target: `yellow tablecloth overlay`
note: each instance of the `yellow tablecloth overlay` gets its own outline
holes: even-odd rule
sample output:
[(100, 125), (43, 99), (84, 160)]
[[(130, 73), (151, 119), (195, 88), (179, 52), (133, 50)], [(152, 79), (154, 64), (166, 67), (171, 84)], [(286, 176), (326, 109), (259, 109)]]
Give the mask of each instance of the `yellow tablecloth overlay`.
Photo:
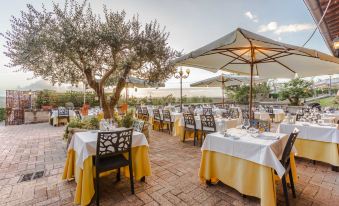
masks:
[[(75, 204), (88, 205), (93, 197), (95, 192), (94, 187), (95, 167), (92, 160), (92, 156), (88, 157), (83, 164), (83, 169), (76, 166), (76, 162), (77, 156), (75, 151), (72, 149), (67, 151), (68, 152), (63, 174), (62, 179), (65, 180), (65, 179), (69, 180), (75, 178), (77, 184), (74, 201)], [(145, 176), (151, 176), (151, 170), (148, 152), (148, 147), (144, 145), (145, 146), (132, 147), (132, 162), (134, 174), (134, 179), (139, 180)], [(128, 167), (124, 167), (122, 173), (125, 177), (129, 177), (129, 171)], [(111, 173), (104, 173), (99, 175), (102, 176), (106, 175)], [(128, 156), (126, 153), (126, 159)]]
[[(274, 172), (272, 168), (262, 165), (243, 159), (220, 153), (217, 152), (204, 150), (202, 153), (202, 157), (200, 166), (199, 175), (202, 180), (210, 180), (214, 182), (220, 181), (229, 186), (234, 188), (243, 194), (260, 198), (261, 200), (261, 205), (266, 206), (271, 206), (276, 205), (276, 181), (280, 179)], [(291, 166), (293, 175), (293, 179), (296, 184), (297, 181), (296, 168), (293, 154), (291, 156)]]
[(299, 138), (297, 138), (295, 144), (295, 146), (297, 150), (297, 156), (303, 157), (306, 158), (313, 160), (321, 161), (335, 166), (339, 166), (339, 144), (328, 142), (324, 142), (312, 140), (308, 140)]

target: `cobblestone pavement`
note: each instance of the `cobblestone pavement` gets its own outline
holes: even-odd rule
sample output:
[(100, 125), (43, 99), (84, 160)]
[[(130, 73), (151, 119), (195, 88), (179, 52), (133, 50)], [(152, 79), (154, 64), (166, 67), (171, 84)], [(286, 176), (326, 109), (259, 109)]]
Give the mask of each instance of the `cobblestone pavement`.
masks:
[[(116, 184), (114, 175), (102, 178), (101, 205), (260, 205), (259, 199), (252, 197), (244, 197), (235, 190), (220, 183), (209, 188), (199, 180), (198, 174), (201, 152), (199, 147), (194, 147), (192, 141), (180, 142), (178, 138), (159, 132), (151, 132), (150, 147), (150, 156), (152, 171), (152, 176), (146, 178), (146, 183), (136, 182), (136, 195), (130, 195), (129, 181), (124, 178)], [(76, 185), (74, 181), (62, 181), (61, 177), (66, 156), (65, 143), (62, 139), (63, 127), (53, 127), (47, 124), (35, 124), (31, 125), (0, 127), (0, 205), (73, 205), (74, 192)], [(290, 198), (293, 205), (339, 205), (339, 173), (333, 172), (329, 165), (320, 163), (313, 165), (311, 160), (297, 159), (297, 165), (299, 180), (296, 185), (297, 191), (297, 199)], [(45, 169), (45, 177), (27, 182), (18, 183), (20, 175)], [(284, 205), (282, 187), (278, 185), (277, 190), (278, 205)]]

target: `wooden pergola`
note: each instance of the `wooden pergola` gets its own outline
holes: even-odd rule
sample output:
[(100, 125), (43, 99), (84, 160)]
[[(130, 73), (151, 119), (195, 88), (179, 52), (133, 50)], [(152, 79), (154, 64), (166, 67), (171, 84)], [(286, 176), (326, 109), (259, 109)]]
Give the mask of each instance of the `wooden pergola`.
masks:
[[(336, 54), (334, 49), (333, 46), (333, 40), (337, 37), (339, 37), (339, 1), (337, 0), (331, 0), (330, 4), (328, 8), (322, 21), (319, 26), (320, 32), (322, 35), (328, 47), (332, 53), (332, 54), (337, 56), (337, 58), (339, 54)], [(305, 3), (313, 17), (314, 21), (318, 24), (322, 17), (330, 0), (304, 0)]]

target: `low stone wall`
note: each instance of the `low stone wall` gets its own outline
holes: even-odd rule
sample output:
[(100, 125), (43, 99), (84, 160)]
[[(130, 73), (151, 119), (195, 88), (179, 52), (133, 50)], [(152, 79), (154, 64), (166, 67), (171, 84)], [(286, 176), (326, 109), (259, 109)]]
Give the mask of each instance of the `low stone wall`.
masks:
[(49, 122), (49, 111), (25, 111), (24, 116), (24, 122), (25, 124), (38, 123)]

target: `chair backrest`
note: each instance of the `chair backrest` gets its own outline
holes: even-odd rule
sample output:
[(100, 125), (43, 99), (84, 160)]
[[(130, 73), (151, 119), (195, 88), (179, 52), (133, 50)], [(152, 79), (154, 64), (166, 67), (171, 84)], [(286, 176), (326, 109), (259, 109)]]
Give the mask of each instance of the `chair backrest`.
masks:
[(69, 110), (65, 108), (58, 108), (58, 116), (63, 117), (68, 117), (69, 115)]
[(139, 105), (136, 109), (138, 115), (142, 114), (142, 109)]
[(238, 109), (234, 108), (231, 108), (230, 110), (230, 114), (232, 119), (235, 119), (239, 118), (239, 113)]
[(296, 114), (296, 121), (299, 121), (303, 116), (303, 114)]
[(258, 123), (258, 129), (261, 130), (266, 131), (264, 132), (269, 132), (270, 130), (270, 123), (269, 121), (259, 120)]
[(289, 158), (295, 141), (298, 135), (299, 131), (296, 127), (293, 132), (290, 135), (287, 142), (282, 155), (281, 161), (282, 165), (286, 168), (289, 164), (290, 158)]
[(201, 128), (204, 132), (204, 130), (211, 131), (211, 130), (216, 131), (216, 125), (215, 120), (213, 115), (200, 115), (201, 124)]
[(161, 120), (161, 118), (159, 109), (153, 109), (154, 120)]
[(141, 120), (134, 120), (133, 123), (133, 130), (139, 132), (143, 132), (143, 130), (145, 122)]
[(100, 161), (101, 158), (103, 158), (111, 156), (116, 156), (116, 155), (131, 151), (132, 137), (133, 133), (133, 129), (129, 129), (121, 130), (109, 132), (99, 132), (98, 135), (97, 140), (96, 157), (96, 161)]
[(231, 118), (231, 114), (229, 110), (225, 110), (227, 111), (222, 112), (222, 117), (225, 118)]
[(212, 115), (212, 108), (208, 108), (204, 107), (203, 110), (203, 115)]
[(273, 111), (273, 107), (267, 107), (266, 110), (267, 113), (271, 114), (275, 113)]
[(195, 129), (196, 129), (196, 125), (194, 115), (190, 113), (185, 113), (183, 114), (184, 118), (185, 127), (189, 126), (193, 126), (194, 128)]
[(82, 117), (79, 111), (77, 110), (75, 110), (76, 117), (81, 120), (82, 118)]
[(142, 107), (142, 113), (143, 115), (147, 115), (148, 116), (149, 115), (147, 107)]
[(170, 122), (171, 122), (171, 118), (170, 111), (168, 110), (163, 110), (163, 121)]

